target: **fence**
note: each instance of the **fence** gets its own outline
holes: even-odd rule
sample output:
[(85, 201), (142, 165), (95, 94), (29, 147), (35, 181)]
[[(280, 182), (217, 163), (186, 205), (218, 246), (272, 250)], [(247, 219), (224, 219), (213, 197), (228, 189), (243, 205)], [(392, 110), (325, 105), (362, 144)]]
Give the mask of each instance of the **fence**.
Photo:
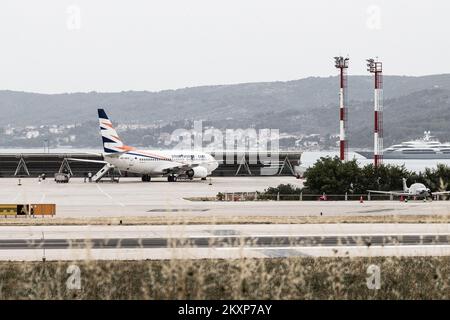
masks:
[[(376, 194), (372, 193), (362, 194), (348, 194), (332, 195), (324, 194), (320, 195), (316, 194), (307, 194), (303, 193), (295, 194), (267, 194), (259, 192), (234, 192), (230, 193), (219, 193), (217, 196), (217, 200), (222, 201), (260, 201), (264, 200), (279, 201), (362, 201), (394, 201), (392, 200), (400, 201), (407, 198), (401, 196), (385, 194)], [(450, 197), (441, 195), (433, 195), (434, 200), (446, 200)], [(413, 200), (419, 200), (414, 197), (409, 197)]]

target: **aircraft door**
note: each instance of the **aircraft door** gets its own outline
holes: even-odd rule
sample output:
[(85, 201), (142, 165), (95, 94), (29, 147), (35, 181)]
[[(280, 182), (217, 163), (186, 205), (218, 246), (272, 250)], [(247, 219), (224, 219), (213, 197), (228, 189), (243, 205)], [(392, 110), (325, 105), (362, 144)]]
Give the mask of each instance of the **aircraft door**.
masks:
[(137, 157), (135, 156), (131, 156), (129, 160), (129, 167), (131, 168), (135, 166), (133, 165), (135, 165), (137, 161)]
[(130, 157), (126, 160), (128, 161), (127, 166), (127, 170), (129, 170), (133, 168), (137, 162), (137, 157), (135, 156), (128, 156)]

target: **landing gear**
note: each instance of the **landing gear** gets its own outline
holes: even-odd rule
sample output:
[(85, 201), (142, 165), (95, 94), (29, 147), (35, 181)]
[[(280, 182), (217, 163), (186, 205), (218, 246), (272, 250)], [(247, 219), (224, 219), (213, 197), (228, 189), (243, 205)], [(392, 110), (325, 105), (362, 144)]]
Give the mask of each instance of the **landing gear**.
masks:
[(150, 182), (151, 180), (151, 176), (146, 174), (145, 173), (142, 177), (142, 181), (145, 182)]
[(202, 177), (201, 180), (205, 181), (206, 179), (207, 181), (207, 177)]
[(169, 175), (168, 178), (168, 182), (176, 182), (177, 181), (177, 177), (174, 175)]

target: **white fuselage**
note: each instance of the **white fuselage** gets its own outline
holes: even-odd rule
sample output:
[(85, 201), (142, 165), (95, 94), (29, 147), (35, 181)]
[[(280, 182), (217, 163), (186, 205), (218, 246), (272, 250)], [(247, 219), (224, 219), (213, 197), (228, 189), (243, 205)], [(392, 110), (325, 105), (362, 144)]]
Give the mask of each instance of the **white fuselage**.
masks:
[(422, 196), (426, 197), (430, 195), (430, 189), (427, 188), (424, 184), (420, 183), (413, 183), (406, 191), (412, 196)]
[(208, 175), (218, 167), (218, 162), (209, 154), (201, 152), (181, 150), (160, 151), (150, 150), (132, 150), (119, 154), (104, 154), (104, 160), (113, 165), (122, 171), (126, 171), (139, 174), (153, 176), (159, 176), (169, 174), (171, 169), (175, 167), (182, 167), (188, 165), (194, 165), (205, 168)]

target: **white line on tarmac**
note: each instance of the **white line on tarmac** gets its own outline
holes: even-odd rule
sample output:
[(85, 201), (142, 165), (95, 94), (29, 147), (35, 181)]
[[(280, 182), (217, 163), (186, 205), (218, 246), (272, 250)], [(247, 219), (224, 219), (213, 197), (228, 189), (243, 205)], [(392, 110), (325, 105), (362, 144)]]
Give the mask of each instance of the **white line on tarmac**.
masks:
[(97, 185), (98, 190), (102, 193), (107, 197), (117, 204), (123, 207), (124, 207), (126, 206), (122, 203), (118, 201), (117, 201), (110, 195), (106, 192), (97, 184), (96, 187)]

